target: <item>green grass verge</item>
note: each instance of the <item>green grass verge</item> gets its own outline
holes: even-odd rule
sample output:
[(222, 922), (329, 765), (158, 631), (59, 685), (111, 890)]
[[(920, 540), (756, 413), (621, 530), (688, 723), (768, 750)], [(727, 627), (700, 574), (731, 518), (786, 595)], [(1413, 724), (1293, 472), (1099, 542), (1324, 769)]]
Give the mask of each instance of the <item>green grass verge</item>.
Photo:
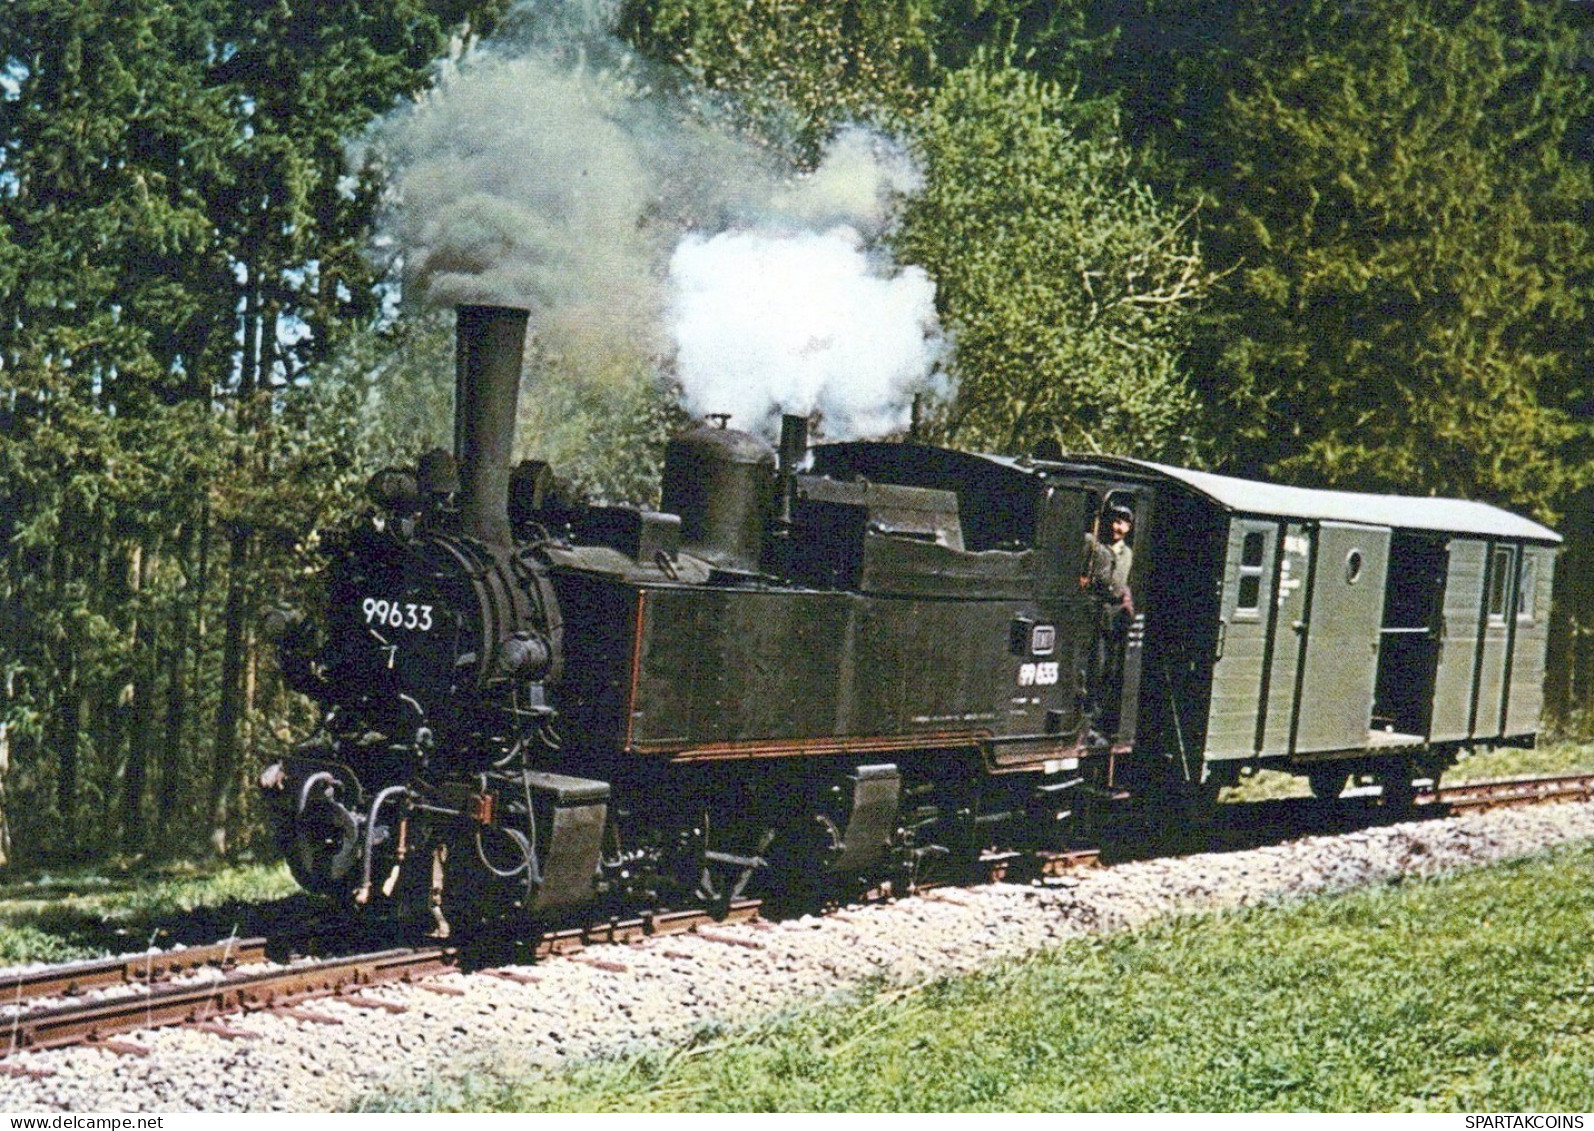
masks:
[[(1484, 748), (1467, 754), (1443, 776), (1442, 784), (1448, 784), (1532, 776), (1545, 776), (1594, 772), (1594, 743), (1564, 741), (1551, 743), (1532, 749), (1506, 748)], [(1306, 777), (1265, 770), (1243, 779), (1237, 786), (1222, 791), (1220, 801), (1257, 801), (1311, 795)]]
[(1585, 1110), (1594, 1089), (1594, 949), (1589, 946), (1594, 847), (1582, 844), (1532, 859), (1433, 880), (1412, 881), (1282, 906), (1171, 918), (1137, 931), (1073, 942), (1024, 962), (1005, 963), (989, 973), (903, 989), (875, 988), (842, 1005), (812, 1006), (747, 1030), (704, 1034), (680, 1047), (523, 1080), (372, 1102), (369, 1108), (515, 1111), (1116, 1110)]
[(1559, 742), (1531, 749), (1504, 748), (1480, 750), (1463, 757), (1442, 781), (1449, 783), (1530, 776), (1547, 776), (1594, 772), (1594, 743)]
[(255, 905), (289, 897), (298, 889), (281, 864), (105, 875), (87, 870), (41, 875), (26, 881), (0, 885), (0, 964), (66, 961), (141, 950), (151, 944), (212, 942), (241, 925)]

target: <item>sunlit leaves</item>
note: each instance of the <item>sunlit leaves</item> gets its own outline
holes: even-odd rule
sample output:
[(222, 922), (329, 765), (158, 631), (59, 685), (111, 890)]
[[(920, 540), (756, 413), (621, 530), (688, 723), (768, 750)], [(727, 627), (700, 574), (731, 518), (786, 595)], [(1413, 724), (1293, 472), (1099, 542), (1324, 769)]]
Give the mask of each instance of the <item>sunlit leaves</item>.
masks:
[(1024, 71), (981, 62), (948, 77), (913, 126), (928, 178), (924, 191), (906, 204), (904, 229), (895, 242), (900, 257), (927, 267), (938, 286), (938, 307), (954, 341), (958, 395), (944, 422), (946, 436), (957, 443), (1022, 452), (1047, 437), (1067, 448), (1189, 459), (1198, 444), (1190, 426), (1196, 409), (1178, 360), (1192, 316), (1211, 283), (1194, 236), (1193, 218), (1159, 202), (1133, 174), (1129, 156), (1110, 133), (1086, 127), (1082, 119), (1099, 109), (1075, 105), (1056, 84)]

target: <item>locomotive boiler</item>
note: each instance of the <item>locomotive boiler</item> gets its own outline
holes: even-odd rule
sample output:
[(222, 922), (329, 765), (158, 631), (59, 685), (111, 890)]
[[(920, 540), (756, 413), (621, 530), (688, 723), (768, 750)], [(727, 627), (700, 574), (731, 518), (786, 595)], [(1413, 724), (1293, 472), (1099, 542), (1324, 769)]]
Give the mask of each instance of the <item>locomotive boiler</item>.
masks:
[[(1299, 491), (1116, 458), (1005, 458), (908, 443), (856, 442), (808, 446), (805, 420), (786, 417), (778, 447), (719, 422), (680, 435), (667, 445), (660, 509), (589, 505), (573, 497), (544, 464), (511, 461), (526, 313), (492, 306), (460, 308), (454, 449), (372, 477), (371, 510), (330, 542), (319, 609), (274, 617), (284, 678), (324, 707), (318, 732), (260, 778), (284, 855), (304, 887), (377, 914), (429, 919), (435, 932), (518, 916), (547, 922), (599, 906), (655, 907), (916, 877), (990, 849), (1060, 846), (1077, 833), (1083, 815), (1130, 803), (1179, 811), (1257, 765), (1289, 769), (1329, 792), (1356, 774), (1376, 775), (1393, 801), (1472, 743), (1533, 740), (1555, 532), (1484, 504)], [(1091, 540), (1112, 507), (1135, 515), (1133, 607), (1111, 688), (1089, 685), (1104, 600), (1086, 574)]]

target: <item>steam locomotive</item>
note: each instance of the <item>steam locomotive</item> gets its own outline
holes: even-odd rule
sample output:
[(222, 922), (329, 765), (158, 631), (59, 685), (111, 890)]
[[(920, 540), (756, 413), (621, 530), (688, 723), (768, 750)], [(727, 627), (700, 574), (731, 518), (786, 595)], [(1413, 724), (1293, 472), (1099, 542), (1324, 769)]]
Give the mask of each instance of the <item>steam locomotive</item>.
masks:
[[(325, 709), (317, 734), (262, 774), (260, 783), (287, 863), (303, 887), (379, 915), (428, 921), (434, 934), (516, 917), (546, 922), (608, 906), (654, 906), (917, 877), (991, 849), (1065, 845), (1088, 817), (1125, 804), (1182, 812), (1261, 765), (1307, 775), (1317, 792), (1336, 793), (1355, 775), (1374, 776), (1393, 805), (1475, 743), (1532, 743), (1538, 725), (1551, 577), (1560, 537), (1544, 526), (1480, 503), (1289, 489), (1115, 457), (1010, 459), (908, 443), (854, 442), (808, 446), (805, 420), (785, 417), (779, 446), (712, 422), (668, 443), (659, 510), (585, 504), (539, 462), (511, 463), (526, 312), (478, 305), (459, 309), (455, 448), (373, 476), (370, 512), (329, 543), (321, 606), (311, 615), (279, 611), (271, 623), (285, 680)], [(1104, 603), (1086, 568), (1103, 516), (1115, 507), (1134, 513), (1133, 613), (1122, 611), (1112, 680), (1100, 677)]]

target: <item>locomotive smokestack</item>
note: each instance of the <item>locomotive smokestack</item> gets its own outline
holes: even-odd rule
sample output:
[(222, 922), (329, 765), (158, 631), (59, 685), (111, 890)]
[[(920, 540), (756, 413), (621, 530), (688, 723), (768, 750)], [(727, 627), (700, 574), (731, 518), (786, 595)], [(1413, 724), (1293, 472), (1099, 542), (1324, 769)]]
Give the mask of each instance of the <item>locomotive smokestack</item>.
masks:
[(466, 532), (490, 544), (505, 545), (511, 541), (507, 501), (517, 414), (521, 369), (529, 312), (523, 309), (492, 306), (469, 305), (457, 307), (457, 348), (455, 430), (455, 452), (459, 469), (461, 518)]

